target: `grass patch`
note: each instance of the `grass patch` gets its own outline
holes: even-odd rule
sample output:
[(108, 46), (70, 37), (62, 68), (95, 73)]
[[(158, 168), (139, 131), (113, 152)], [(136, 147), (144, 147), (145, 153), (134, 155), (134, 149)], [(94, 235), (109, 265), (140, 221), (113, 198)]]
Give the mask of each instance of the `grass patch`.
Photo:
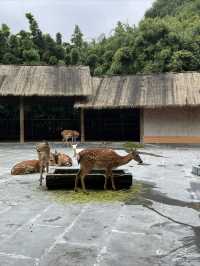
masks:
[(129, 142), (125, 142), (127, 143), (123, 144), (123, 146), (126, 150), (130, 150), (135, 149), (144, 148), (144, 145), (140, 143)]
[(83, 193), (80, 189), (80, 192), (68, 191), (64, 190), (60, 190), (48, 192), (49, 193), (51, 198), (60, 203), (85, 203), (94, 202), (98, 203), (99, 202), (103, 203), (108, 202), (125, 202), (127, 201), (136, 199), (137, 197), (141, 192), (143, 187), (141, 183), (137, 183), (128, 190), (122, 190), (114, 191), (110, 190), (102, 191), (87, 191), (90, 193), (88, 194)]

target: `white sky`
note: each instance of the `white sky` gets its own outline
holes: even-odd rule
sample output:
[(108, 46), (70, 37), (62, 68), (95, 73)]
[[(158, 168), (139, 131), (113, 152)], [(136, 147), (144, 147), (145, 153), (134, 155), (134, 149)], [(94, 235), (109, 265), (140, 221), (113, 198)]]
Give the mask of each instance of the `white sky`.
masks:
[(27, 12), (31, 12), (37, 20), (42, 31), (49, 33), (54, 36), (59, 30), (63, 35), (64, 42), (65, 41), (69, 40), (73, 31), (75, 24), (78, 24), (87, 39), (96, 38), (102, 33), (109, 34), (116, 24), (118, 20), (125, 23), (127, 22), (131, 25), (137, 24), (142, 18), (146, 10), (151, 7), (154, 0), (0, 0), (0, 24), (5, 23), (10, 27), (13, 32), (17, 32), (22, 29), (27, 29), (28, 24), (24, 14)]

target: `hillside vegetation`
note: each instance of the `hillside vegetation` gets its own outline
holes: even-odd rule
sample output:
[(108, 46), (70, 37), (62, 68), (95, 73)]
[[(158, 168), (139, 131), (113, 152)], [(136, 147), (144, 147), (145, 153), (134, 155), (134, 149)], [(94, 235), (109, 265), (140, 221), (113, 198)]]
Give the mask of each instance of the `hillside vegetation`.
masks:
[(198, 71), (200, 68), (200, 0), (156, 0), (151, 9), (147, 11), (144, 18), (136, 28), (129, 25), (118, 22), (111, 36), (107, 37), (103, 35), (100, 40), (85, 41), (84, 35), (78, 25), (76, 25), (70, 41), (63, 41), (61, 33), (57, 33), (55, 39), (48, 34), (44, 34), (40, 29), (38, 24), (33, 15), (29, 13), (25, 15), (29, 24), (29, 32), (22, 30), (14, 35), (7, 25), (3, 24), (0, 29), (0, 63), (7, 64), (38, 64), (61, 65), (89, 65), (93, 75), (129, 74), (144, 73), (154, 73), (174, 71)]

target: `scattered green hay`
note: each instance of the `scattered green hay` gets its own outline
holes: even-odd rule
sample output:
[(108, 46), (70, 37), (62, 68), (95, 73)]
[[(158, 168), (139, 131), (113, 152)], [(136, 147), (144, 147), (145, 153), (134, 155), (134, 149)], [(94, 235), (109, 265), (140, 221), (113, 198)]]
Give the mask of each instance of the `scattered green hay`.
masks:
[(127, 150), (135, 149), (144, 148), (144, 145), (140, 143), (129, 142), (125, 142), (127, 143), (123, 144), (123, 147)]
[(131, 201), (137, 198), (137, 197), (141, 192), (142, 188), (142, 184), (137, 183), (132, 186), (129, 190), (122, 190), (114, 191), (110, 190), (102, 191), (93, 191), (89, 190), (88, 192), (90, 193), (87, 194), (82, 192), (82, 189), (78, 192), (62, 190), (53, 191), (49, 192), (51, 198), (60, 203), (85, 203), (94, 202), (98, 203), (113, 202), (125, 202), (131, 200)]

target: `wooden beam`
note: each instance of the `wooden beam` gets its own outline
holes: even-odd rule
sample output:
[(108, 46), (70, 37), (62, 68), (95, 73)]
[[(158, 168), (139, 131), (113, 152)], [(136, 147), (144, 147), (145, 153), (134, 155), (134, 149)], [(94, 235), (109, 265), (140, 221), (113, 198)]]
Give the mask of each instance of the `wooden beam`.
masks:
[(20, 97), (20, 143), (23, 144), (24, 142), (24, 101), (23, 97)]
[(200, 143), (200, 136), (144, 136), (144, 143), (149, 143), (160, 144), (164, 143), (162, 144), (196, 144)]
[(80, 111), (81, 113), (80, 114), (80, 118), (81, 122), (80, 120), (81, 124), (81, 142), (84, 142), (85, 140), (85, 127), (84, 114), (84, 110), (82, 107)]

